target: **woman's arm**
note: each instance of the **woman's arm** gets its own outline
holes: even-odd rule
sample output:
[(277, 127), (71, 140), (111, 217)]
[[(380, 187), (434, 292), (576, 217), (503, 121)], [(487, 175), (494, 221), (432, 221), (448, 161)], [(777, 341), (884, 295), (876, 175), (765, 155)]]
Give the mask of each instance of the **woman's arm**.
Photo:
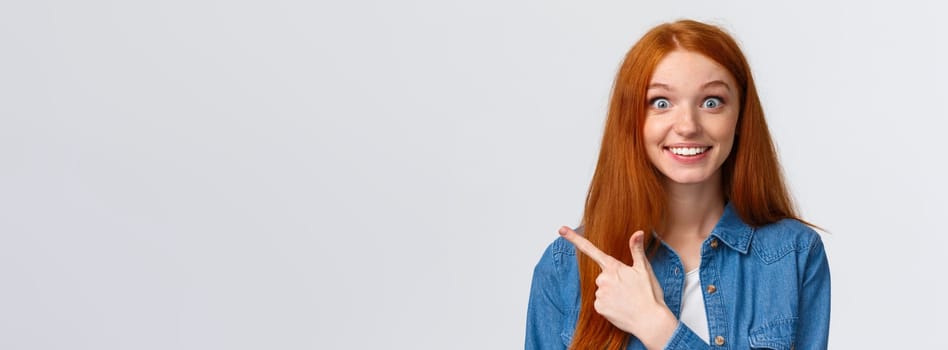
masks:
[(823, 243), (817, 235), (807, 254), (800, 257), (804, 265), (803, 274), (801, 278), (800, 297), (797, 342), (794, 348), (801, 349), (826, 349), (828, 345), (831, 293), (830, 273)]
[(555, 257), (554, 251), (554, 242), (546, 250), (534, 270), (527, 312), (525, 349), (529, 350), (536, 349), (566, 349), (566, 346), (560, 336), (567, 316), (563, 306), (560, 291), (561, 287), (559, 279), (561, 272), (557, 264), (557, 259), (563, 256)]

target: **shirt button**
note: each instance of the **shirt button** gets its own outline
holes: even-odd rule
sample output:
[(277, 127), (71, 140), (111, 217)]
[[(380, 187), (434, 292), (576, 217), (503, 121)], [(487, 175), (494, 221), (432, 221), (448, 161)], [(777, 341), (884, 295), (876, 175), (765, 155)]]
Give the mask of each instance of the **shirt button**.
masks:
[(715, 337), (714, 341), (716, 345), (720, 346), (724, 345), (725, 341), (724, 337), (719, 335)]
[(716, 292), (716, 286), (712, 284), (709, 284), (707, 287), (707, 292), (708, 294), (712, 294)]
[(712, 238), (712, 241), (711, 239), (710, 244), (711, 248), (715, 249), (719, 246), (718, 241), (716, 238)]

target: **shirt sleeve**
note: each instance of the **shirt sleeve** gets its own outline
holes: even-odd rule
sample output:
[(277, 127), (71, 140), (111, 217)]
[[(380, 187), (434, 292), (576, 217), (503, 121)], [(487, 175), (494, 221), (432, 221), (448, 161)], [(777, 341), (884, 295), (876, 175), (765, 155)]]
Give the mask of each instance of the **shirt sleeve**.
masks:
[(828, 343), (831, 297), (830, 272), (824, 246), (820, 238), (816, 236), (807, 254), (801, 257), (805, 265), (801, 281), (798, 326), (795, 348), (802, 349), (827, 349)]
[(560, 272), (553, 249), (554, 243), (547, 248), (534, 270), (530, 292), (527, 312), (525, 350), (538, 349), (567, 349), (560, 335), (567, 315), (561, 302), (563, 300), (561, 296)]

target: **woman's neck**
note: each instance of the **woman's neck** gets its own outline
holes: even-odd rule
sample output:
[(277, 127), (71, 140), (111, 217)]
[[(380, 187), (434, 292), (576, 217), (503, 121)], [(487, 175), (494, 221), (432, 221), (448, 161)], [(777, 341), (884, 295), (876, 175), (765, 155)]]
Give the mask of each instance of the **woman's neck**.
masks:
[(668, 196), (666, 220), (660, 232), (665, 240), (694, 239), (704, 240), (719, 220), (724, 211), (725, 201), (723, 191), (717, 176), (701, 184), (678, 184), (670, 183), (666, 185), (666, 192)]

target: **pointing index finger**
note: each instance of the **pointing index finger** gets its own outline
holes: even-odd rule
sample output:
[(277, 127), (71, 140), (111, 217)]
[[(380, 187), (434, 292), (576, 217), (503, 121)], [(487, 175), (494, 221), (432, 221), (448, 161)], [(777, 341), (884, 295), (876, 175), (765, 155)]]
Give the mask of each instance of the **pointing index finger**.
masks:
[(565, 226), (559, 229), (559, 234), (569, 241), (579, 250), (591, 258), (603, 269), (604, 269), (613, 258), (599, 249), (591, 242), (578, 234), (573, 230)]

